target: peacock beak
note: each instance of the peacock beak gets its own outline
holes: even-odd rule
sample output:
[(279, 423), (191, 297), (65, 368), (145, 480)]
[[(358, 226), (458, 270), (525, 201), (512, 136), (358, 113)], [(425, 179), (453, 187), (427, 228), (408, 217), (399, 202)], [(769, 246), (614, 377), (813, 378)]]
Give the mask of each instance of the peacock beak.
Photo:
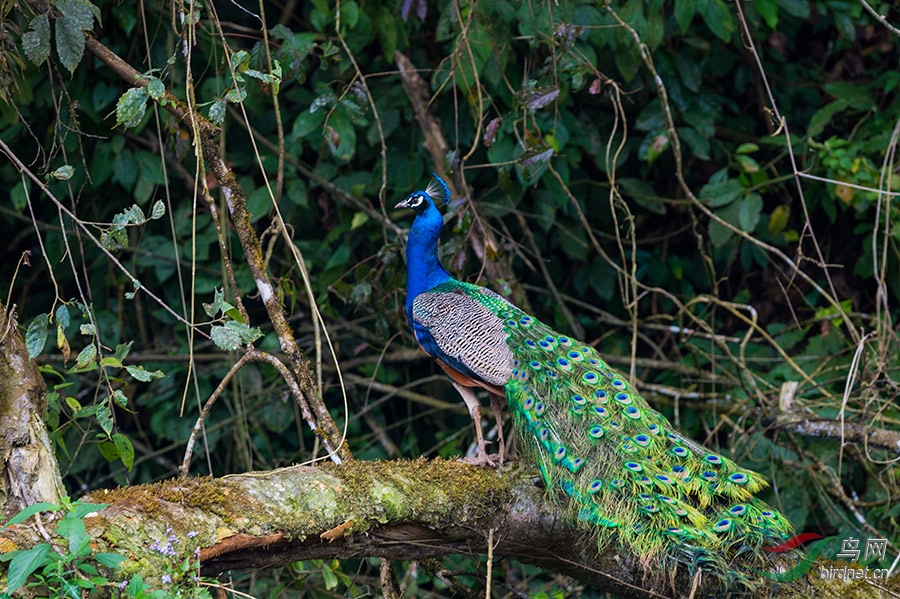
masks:
[(412, 198), (412, 196), (410, 196), (405, 199), (397, 203), (394, 207), (394, 209), (405, 208), (411, 208), (410, 201)]

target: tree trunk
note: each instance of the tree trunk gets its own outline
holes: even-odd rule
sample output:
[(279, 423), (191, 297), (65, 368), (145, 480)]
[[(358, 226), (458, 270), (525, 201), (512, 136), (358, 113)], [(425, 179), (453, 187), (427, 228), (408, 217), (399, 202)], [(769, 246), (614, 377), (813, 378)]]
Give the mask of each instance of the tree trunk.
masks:
[(5, 521), (26, 506), (39, 502), (58, 503), (65, 492), (55, 454), (44, 423), (47, 397), (46, 384), (36, 364), (28, 358), (24, 342), (18, 330), (14, 314), (8, 314), (4, 306), (0, 305), (0, 453), (2, 460), (0, 507)]

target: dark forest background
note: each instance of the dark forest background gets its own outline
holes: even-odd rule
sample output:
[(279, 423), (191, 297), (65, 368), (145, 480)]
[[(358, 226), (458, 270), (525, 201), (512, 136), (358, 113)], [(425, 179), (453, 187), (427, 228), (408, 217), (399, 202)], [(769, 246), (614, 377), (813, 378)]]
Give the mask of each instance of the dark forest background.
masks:
[[(766, 497), (803, 530), (841, 539), (888, 538), (888, 565), (900, 544), (898, 460), (900, 360), (900, 215), (897, 147), (900, 125), (900, 11), (893, 3), (861, 0), (714, 0), (371, 2), (120, 2), (0, 2), (0, 185), (9, 201), (0, 203), (0, 297), (14, 313), (50, 388), (46, 419), (71, 497), (96, 489), (176, 477), (199, 411), (250, 343), (277, 356), (280, 345), (229, 217), (229, 200), (195, 152), (195, 132), (160, 106), (170, 92), (217, 126), (220, 154), (244, 191), (269, 274), (323, 399), (355, 458), (364, 460), (463, 456), (475, 436), (464, 406), (436, 366), (415, 347), (404, 318), (404, 234), (412, 215), (391, 208), (438, 171), (457, 193), (447, 207), (442, 259), (455, 275), (504, 293), (540, 319), (595, 346), (610, 363), (633, 377), (646, 398), (688, 435), (763, 473), (773, 484)], [(305, 462), (328, 454), (306, 426), (279, 373), (267, 363), (250, 362), (231, 378), (207, 416), (189, 473), (215, 476)], [(377, 561), (311, 562), (233, 579), (235, 587), (255, 597), (358, 597), (377, 577)], [(565, 578), (507, 561), (494, 569), (495, 596), (592, 596)], [(148, 79), (132, 88), (93, 54), (83, 50), (86, 31)], [(442, 581), (407, 563), (399, 574), (410, 596), (448, 596)], [(474, 589), (483, 586), (476, 557), (446, 560)]]

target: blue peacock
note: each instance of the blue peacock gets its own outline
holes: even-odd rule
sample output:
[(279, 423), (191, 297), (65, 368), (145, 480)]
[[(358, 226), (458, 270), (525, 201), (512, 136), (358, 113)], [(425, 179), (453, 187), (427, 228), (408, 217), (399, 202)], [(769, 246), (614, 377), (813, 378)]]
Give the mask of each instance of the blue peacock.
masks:
[(405, 311), (417, 343), (443, 368), (466, 403), (475, 424), (478, 449), (475, 463), (491, 465), (503, 460), (505, 448), (500, 436), (498, 456), (488, 455), (481, 427), (480, 407), (474, 389), (487, 389), (499, 425), (502, 397), (506, 399), (522, 455), (536, 463), (547, 487), (566, 498), (567, 514), (575, 522), (596, 535), (601, 546), (614, 538), (647, 563), (654, 558), (671, 559), (694, 566), (713, 563), (720, 572), (728, 568), (727, 558), (740, 554), (760, 555), (760, 547), (780, 543), (792, 530), (786, 518), (754, 495), (768, 484), (764, 478), (680, 435), (663, 415), (652, 409), (620, 372), (609, 366), (590, 346), (557, 332), (487, 288), (454, 279), (441, 264), (437, 252), (443, 219), (434, 201), (448, 202), (451, 194), (445, 182), (436, 174), (424, 191), (416, 191), (395, 206), (416, 212), (406, 247), (408, 278)]

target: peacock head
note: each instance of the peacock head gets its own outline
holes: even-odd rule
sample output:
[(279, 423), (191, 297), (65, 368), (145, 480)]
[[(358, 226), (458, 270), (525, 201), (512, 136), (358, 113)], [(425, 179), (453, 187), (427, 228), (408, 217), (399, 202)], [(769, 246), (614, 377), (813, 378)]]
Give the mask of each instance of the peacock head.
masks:
[(415, 211), (418, 216), (427, 211), (429, 207), (436, 208), (438, 200), (446, 204), (450, 199), (450, 193), (448, 187), (441, 177), (433, 173), (433, 176), (425, 190), (416, 191), (411, 194), (404, 200), (395, 205), (395, 208), (409, 208)]
[(432, 199), (423, 191), (416, 191), (402, 201), (396, 204), (394, 208), (409, 208), (415, 211), (417, 215), (422, 213), (430, 206), (434, 206)]

